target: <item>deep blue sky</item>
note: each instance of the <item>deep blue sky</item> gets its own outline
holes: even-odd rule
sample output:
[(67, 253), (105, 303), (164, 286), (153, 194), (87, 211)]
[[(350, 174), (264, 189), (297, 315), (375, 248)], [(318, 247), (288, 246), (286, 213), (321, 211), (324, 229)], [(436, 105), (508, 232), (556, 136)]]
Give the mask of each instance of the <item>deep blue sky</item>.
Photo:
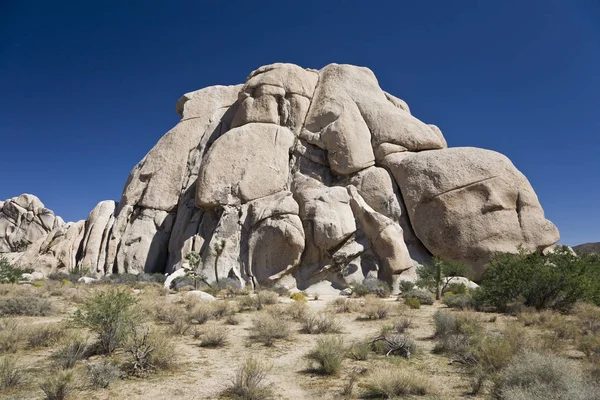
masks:
[(174, 103), (183, 93), (211, 85), (240, 83), (256, 67), (275, 62), (291, 62), (318, 69), (331, 62), (358, 64), (373, 69), (383, 89), (407, 101), (416, 117), (440, 127), (451, 146), (476, 146), (503, 152), (528, 176), (548, 216), (560, 229), (563, 243), (571, 245), (600, 239), (600, 4), (597, 0), (479, 1), (141, 1), (50, 1), (0, 0), (0, 200), (26, 192), (36, 194), (46, 205), (67, 220), (84, 219), (96, 203), (104, 199), (118, 199), (130, 170), (168, 129), (178, 122)]

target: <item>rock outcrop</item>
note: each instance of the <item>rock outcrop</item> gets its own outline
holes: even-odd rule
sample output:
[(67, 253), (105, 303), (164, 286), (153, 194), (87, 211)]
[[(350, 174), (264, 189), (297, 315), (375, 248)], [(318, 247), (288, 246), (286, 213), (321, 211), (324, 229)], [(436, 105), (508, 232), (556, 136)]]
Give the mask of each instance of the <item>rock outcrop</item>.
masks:
[(50, 231), (63, 225), (64, 221), (59, 217), (55, 216), (53, 212), (45, 207), (43, 203), (35, 196), (30, 194), (23, 194), (5, 201), (0, 201), (0, 253), (19, 252), (23, 251), (32, 243), (45, 237)]
[(65, 225), (53, 222), (42, 232), (31, 235), (33, 243), (18, 263), (39, 267), (46, 273), (57, 269), (88, 268), (100, 275), (113, 273), (172, 272), (180, 268), (187, 252), (200, 253), (200, 269), (211, 281), (229, 280), (266, 286), (277, 282), (302, 289), (325, 280), (339, 288), (371, 276), (391, 282), (395, 279), (415, 280), (415, 267), (437, 256), (466, 262), (480, 272), (488, 257), (496, 251), (514, 252), (520, 246), (532, 251), (543, 250), (559, 240), (558, 231), (546, 218), (529, 182), (506, 157), (491, 151), (472, 148), (449, 148), (439, 127), (414, 118), (406, 102), (383, 91), (369, 68), (332, 64), (318, 71), (289, 64), (266, 65), (251, 73), (243, 85), (210, 87), (186, 94), (175, 104), (181, 119), (131, 171), (118, 204), (111, 201), (100, 202), (85, 221)]

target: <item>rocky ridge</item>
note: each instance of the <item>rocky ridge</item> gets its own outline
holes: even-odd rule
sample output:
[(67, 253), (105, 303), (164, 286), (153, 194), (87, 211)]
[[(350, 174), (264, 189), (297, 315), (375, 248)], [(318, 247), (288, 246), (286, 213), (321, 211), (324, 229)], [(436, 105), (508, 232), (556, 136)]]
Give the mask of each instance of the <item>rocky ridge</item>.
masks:
[[(245, 284), (268, 285), (276, 282), (301, 289), (323, 280), (338, 288), (370, 276), (390, 281), (397, 279), (415, 280), (415, 266), (427, 262), (433, 255), (469, 263), (479, 275), (487, 258), (496, 251), (516, 252), (519, 245), (530, 251), (540, 251), (559, 241), (558, 230), (545, 216), (530, 183), (505, 156), (492, 151), (474, 148), (448, 148), (440, 128), (416, 119), (405, 102), (381, 90), (374, 74), (368, 68), (331, 64), (318, 71), (289, 64), (272, 64), (253, 71), (242, 86), (214, 86), (185, 94), (175, 105), (181, 119), (131, 171), (119, 202), (102, 201), (92, 210), (86, 221), (65, 224), (60, 221), (35, 238), (17, 265), (34, 266), (46, 273), (60, 269), (89, 268), (97, 274), (153, 272), (170, 273), (179, 268), (186, 253), (194, 251), (201, 255), (201, 268), (210, 280), (233, 279)], [(215, 247), (224, 244), (217, 264)]]

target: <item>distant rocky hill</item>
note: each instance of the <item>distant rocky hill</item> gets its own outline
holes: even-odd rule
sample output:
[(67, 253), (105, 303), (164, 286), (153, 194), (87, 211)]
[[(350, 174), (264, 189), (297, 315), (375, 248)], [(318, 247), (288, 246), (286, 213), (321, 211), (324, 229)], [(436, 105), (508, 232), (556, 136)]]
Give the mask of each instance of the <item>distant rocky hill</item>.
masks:
[(595, 253), (600, 254), (600, 242), (593, 242), (591, 243), (587, 243), (579, 245), (573, 247), (573, 249), (576, 253), (580, 255), (587, 254)]
[[(307, 69), (291, 64), (271, 64), (254, 70), (243, 85), (213, 86), (185, 94), (175, 105), (181, 119), (131, 171), (119, 202), (101, 201), (84, 221), (61, 225), (42, 212), (39, 234), (18, 237), (38, 238), (19, 259), (18, 265), (31, 266), (46, 273), (60, 269), (87, 268), (99, 275), (114, 273), (169, 273), (180, 268), (188, 251), (198, 252), (201, 259), (199, 267), (209, 281), (231, 279), (243, 284), (265, 285), (277, 283), (302, 289), (324, 280), (337, 287), (372, 276), (389, 282), (395, 277), (414, 281), (416, 266), (430, 261), (433, 255), (470, 264), (479, 274), (490, 255), (496, 252), (516, 252), (520, 246), (529, 251), (542, 250), (559, 241), (559, 230), (547, 219), (530, 183), (506, 156), (493, 151), (470, 147), (448, 148), (441, 130), (414, 117), (404, 101), (382, 90), (371, 69), (349, 65), (330, 64), (319, 70)], [(23, 217), (28, 221), (37, 218), (34, 211)]]

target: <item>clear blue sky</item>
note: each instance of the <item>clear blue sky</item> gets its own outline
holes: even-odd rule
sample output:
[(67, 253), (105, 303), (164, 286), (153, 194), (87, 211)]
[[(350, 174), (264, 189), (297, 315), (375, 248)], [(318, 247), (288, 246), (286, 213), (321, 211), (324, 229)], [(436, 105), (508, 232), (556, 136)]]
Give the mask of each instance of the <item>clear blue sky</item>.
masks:
[(548, 216), (560, 229), (563, 243), (571, 245), (600, 239), (600, 2), (596, 0), (482, 1), (126, 1), (50, 1), (0, 0), (0, 200), (26, 192), (36, 194), (46, 205), (67, 220), (84, 219), (95, 204), (104, 199), (118, 199), (130, 170), (168, 129), (178, 122), (174, 103), (183, 93), (211, 85), (242, 83), (249, 72), (259, 66), (275, 62), (291, 62), (318, 69), (331, 62), (365, 65), (375, 72), (383, 89), (407, 101), (416, 117), (440, 127), (451, 146), (476, 146), (503, 152), (528, 176)]

